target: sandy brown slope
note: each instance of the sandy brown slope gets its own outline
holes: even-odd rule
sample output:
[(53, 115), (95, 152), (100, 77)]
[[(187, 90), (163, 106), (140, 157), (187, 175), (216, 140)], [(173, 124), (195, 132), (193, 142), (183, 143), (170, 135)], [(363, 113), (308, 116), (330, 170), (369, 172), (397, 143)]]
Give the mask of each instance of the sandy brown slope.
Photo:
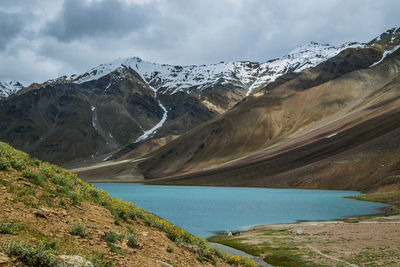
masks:
[[(248, 98), (220, 118), (199, 127), (157, 151), (152, 158), (141, 164), (145, 177), (152, 178), (202, 170), (248, 155), (261, 149), (283, 141), (295, 134), (302, 133), (310, 126), (317, 128), (342, 117), (365, 99), (373, 92), (381, 88), (393, 79), (396, 74), (399, 63), (397, 59), (393, 59), (390, 64), (376, 68), (357, 70), (307, 89), (297, 90), (294, 85), (303, 83), (305, 79), (304, 75), (281, 85), (264, 94), (258, 94)], [(312, 84), (319, 83), (314, 79), (321, 80), (320, 68), (317, 68), (305, 74)], [(364, 58), (365, 54), (358, 51), (353, 52)], [(326, 64), (330, 64), (329, 60)]]
[(318, 130), (311, 132), (309, 136), (296, 139), (291, 143), (292, 147), (282, 147), (259, 153), (251, 157), (217, 168), (153, 181), (157, 183), (168, 183), (245, 186), (278, 187), (311, 188), (361, 190), (365, 191), (386, 190), (395, 190), (400, 188), (398, 149), (400, 142), (400, 127), (398, 123), (400, 119), (400, 109), (397, 108), (373, 118), (341, 131), (329, 138), (328, 137), (337, 130), (339, 125), (346, 128), (345, 121), (337, 122), (333, 131), (322, 132)]
[[(0, 203), (1, 207), (0, 218), (0, 258), (7, 263), (0, 266), (59, 266), (61, 255), (79, 255), (96, 266), (164, 266), (161, 262), (177, 266), (228, 266), (228, 261), (243, 266), (257, 266), (253, 261), (226, 254), (220, 250), (214, 250), (201, 239), (196, 237), (160, 218), (137, 207), (132, 203), (109, 197), (107, 193), (82, 181), (70, 172), (54, 165), (31, 158), (26, 154), (13, 148), (5, 143), (0, 142)], [(114, 238), (110, 238), (112, 231)]]
[[(346, 183), (338, 182), (335, 175), (321, 179), (316, 179), (321, 172), (310, 176), (311, 171), (317, 167), (311, 164), (348, 151), (348, 155), (359, 158), (369, 152), (375, 155), (381, 150), (394, 160), (393, 155), (396, 145), (387, 145), (398, 140), (392, 140), (390, 134), (395, 136), (399, 119), (398, 111), (394, 108), (398, 107), (399, 73), (400, 60), (398, 51), (394, 55), (375, 67), (355, 71), (306, 90), (297, 91), (289, 96), (283, 98), (285, 84), (277, 87), (271, 93), (249, 99), (218, 120), (197, 131), (175, 140), (175, 146), (168, 146), (151, 160), (141, 163), (146, 177), (153, 178), (172, 175), (177, 177), (168, 180), (174, 183), (262, 186), (336, 188), (359, 189), (364, 190), (377, 187), (376, 181), (355, 182), (354, 179), (361, 179), (366, 173), (362, 171), (359, 176), (354, 176), (354, 172), (350, 172), (355, 178)], [(232, 163), (228, 162), (246, 155), (252, 151), (256, 151), (275, 144), (275, 150), (264, 152)], [(355, 148), (362, 145), (368, 147), (360, 156)], [(328, 139), (323, 136), (345, 130), (345, 135), (339, 134)], [(215, 168), (209, 168), (222, 163), (227, 165)], [(181, 175), (176, 173), (188, 173)]]

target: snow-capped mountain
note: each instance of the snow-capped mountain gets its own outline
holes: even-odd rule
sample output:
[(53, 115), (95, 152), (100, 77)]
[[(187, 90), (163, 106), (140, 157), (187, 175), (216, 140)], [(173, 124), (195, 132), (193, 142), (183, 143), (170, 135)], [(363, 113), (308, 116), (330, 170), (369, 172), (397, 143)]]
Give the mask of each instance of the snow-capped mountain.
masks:
[[(284, 56), (261, 63), (245, 61), (227, 62), (205, 65), (177, 66), (147, 62), (137, 57), (116, 60), (110, 63), (100, 65), (81, 74), (61, 77), (39, 84), (35, 83), (23, 88), (15, 97), (4, 98), (0, 103), (0, 128), (7, 129), (0, 132), (0, 139), (17, 143), (19, 147), (44, 159), (66, 162), (79, 158), (109, 159), (111, 155), (118, 157), (130, 151), (139, 157), (206, 123), (211, 122), (234, 107), (250, 105), (259, 98), (282, 96), (316, 86), (350, 72), (381, 64), (399, 44), (399, 28), (389, 30), (367, 44), (349, 43), (339, 46), (311, 42), (295, 49)], [(18, 82), (3, 83), (1, 89), (7, 88), (6, 96), (22, 87)], [(219, 125), (211, 124), (209, 133), (199, 137), (199, 141), (209, 135), (213, 136), (219, 132), (213, 130)], [(241, 101), (253, 92), (259, 92), (256, 97)], [(193, 151), (194, 155), (204, 144), (200, 141)], [(229, 128), (235, 121), (221, 121)], [(271, 83), (284, 74), (290, 74), (275, 83)], [(271, 93), (278, 88), (276, 95)], [(17, 105), (19, 112), (14, 112)]]
[(203, 90), (212, 86), (219, 84), (229, 84), (245, 89), (248, 96), (255, 88), (268, 84), (273, 81), (278, 77), (289, 72), (299, 72), (305, 69), (313, 67), (330, 58), (336, 55), (341, 51), (348, 48), (360, 47), (364, 44), (354, 43), (347, 43), (338, 47), (331, 45), (312, 42), (295, 49), (285, 56), (262, 63), (245, 61), (228, 62), (206, 65), (177, 66), (147, 62), (137, 57), (133, 57), (125, 59), (118, 59), (110, 63), (100, 65), (89, 70), (81, 75), (64, 76), (52, 81), (57, 83), (62, 82), (84, 83), (93, 80), (97, 79), (121, 68), (129, 68), (135, 71), (151, 86), (159, 93), (175, 94), (180, 91), (197, 94), (201, 96)]
[(23, 88), (23, 86), (20, 82), (16, 81), (0, 81), (0, 98), (4, 98), (10, 96), (10, 95), (15, 93), (22, 88)]
[(386, 31), (371, 41), (370, 44), (380, 45), (383, 49), (383, 53), (381, 59), (370, 66), (372, 67), (378, 64), (383, 61), (386, 57), (394, 52), (398, 49), (400, 48), (400, 27), (396, 27), (398, 28), (392, 28)]

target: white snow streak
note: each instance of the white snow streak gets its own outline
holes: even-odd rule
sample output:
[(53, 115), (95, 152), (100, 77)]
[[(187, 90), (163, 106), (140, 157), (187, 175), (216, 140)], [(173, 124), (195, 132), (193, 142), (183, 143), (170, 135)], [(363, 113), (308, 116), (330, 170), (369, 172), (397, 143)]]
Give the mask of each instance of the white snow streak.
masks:
[(107, 157), (102, 160), (103, 162), (106, 161), (114, 155), (111, 155)]
[(158, 130), (165, 122), (167, 118), (167, 109), (162, 105), (160, 101), (158, 101), (159, 105), (163, 110), (164, 111), (163, 116), (159, 123), (149, 130), (145, 131), (142, 136), (141, 136), (134, 142), (136, 143), (138, 142), (146, 139)]
[(372, 67), (380, 63), (385, 59), (387, 55), (391, 54), (396, 51), (396, 50), (400, 48), (400, 45), (397, 46), (396, 45), (393, 49), (386, 51), (384, 51), (382, 56), (380, 60), (376, 62), (369, 66)]
[(324, 138), (329, 138), (333, 137), (337, 135), (337, 133), (333, 133), (329, 135)]
[(96, 107), (92, 106), (91, 105), (92, 117), (92, 125), (95, 130), (98, 131), (96, 121), (96, 116), (95, 111)]
[(112, 81), (110, 81), (109, 85), (105, 88), (104, 92), (106, 92), (111, 85), (112, 85)]

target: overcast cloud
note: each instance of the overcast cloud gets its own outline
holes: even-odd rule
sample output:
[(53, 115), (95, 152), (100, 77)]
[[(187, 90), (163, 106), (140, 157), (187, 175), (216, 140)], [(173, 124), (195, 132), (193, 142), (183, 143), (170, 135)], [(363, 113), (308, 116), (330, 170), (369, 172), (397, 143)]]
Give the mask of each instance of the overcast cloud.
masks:
[(303, 1), (287, 0), (280, 1), (268, 0), (122, 0), (1, 0), (0, 7), (0, 79), (15, 79), (25, 83), (40, 82), (63, 75), (83, 72), (89, 68), (122, 57), (138, 56), (147, 61), (174, 64), (203, 64), (237, 60), (264, 61), (281, 56), (298, 46), (313, 41), (337, 45), (349, 41), (367, 42), (387, 29), (400, 26), (400, 0), (307, 0)]

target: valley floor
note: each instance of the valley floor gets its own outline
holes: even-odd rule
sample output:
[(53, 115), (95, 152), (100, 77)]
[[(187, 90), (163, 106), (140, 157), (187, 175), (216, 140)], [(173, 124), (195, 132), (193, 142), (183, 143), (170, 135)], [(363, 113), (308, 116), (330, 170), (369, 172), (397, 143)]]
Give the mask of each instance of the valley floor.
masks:
[(137, 164), (145, 159), (139, 159), (133, 160), (127, 159), (129, 160), (115, 161), (108, 161), (99, 163), (92, 165), (75, 168), (71, 169), (71, 171), (75, 172), (87, 182), (140, 182), (144, 181), (143, 177), (137, 170)]
[(234, 247), (253, 255), (262, 257), (267, 262), (273, 265), (288, 266), (400, 266), (400, 215), (395, 216), (379, 217), (374, 216), (356, 217), (338, 221), (319, 221), (257, 226), (236, 236), (231, 237), (223, 236), (214, 236), (208, 240)]

